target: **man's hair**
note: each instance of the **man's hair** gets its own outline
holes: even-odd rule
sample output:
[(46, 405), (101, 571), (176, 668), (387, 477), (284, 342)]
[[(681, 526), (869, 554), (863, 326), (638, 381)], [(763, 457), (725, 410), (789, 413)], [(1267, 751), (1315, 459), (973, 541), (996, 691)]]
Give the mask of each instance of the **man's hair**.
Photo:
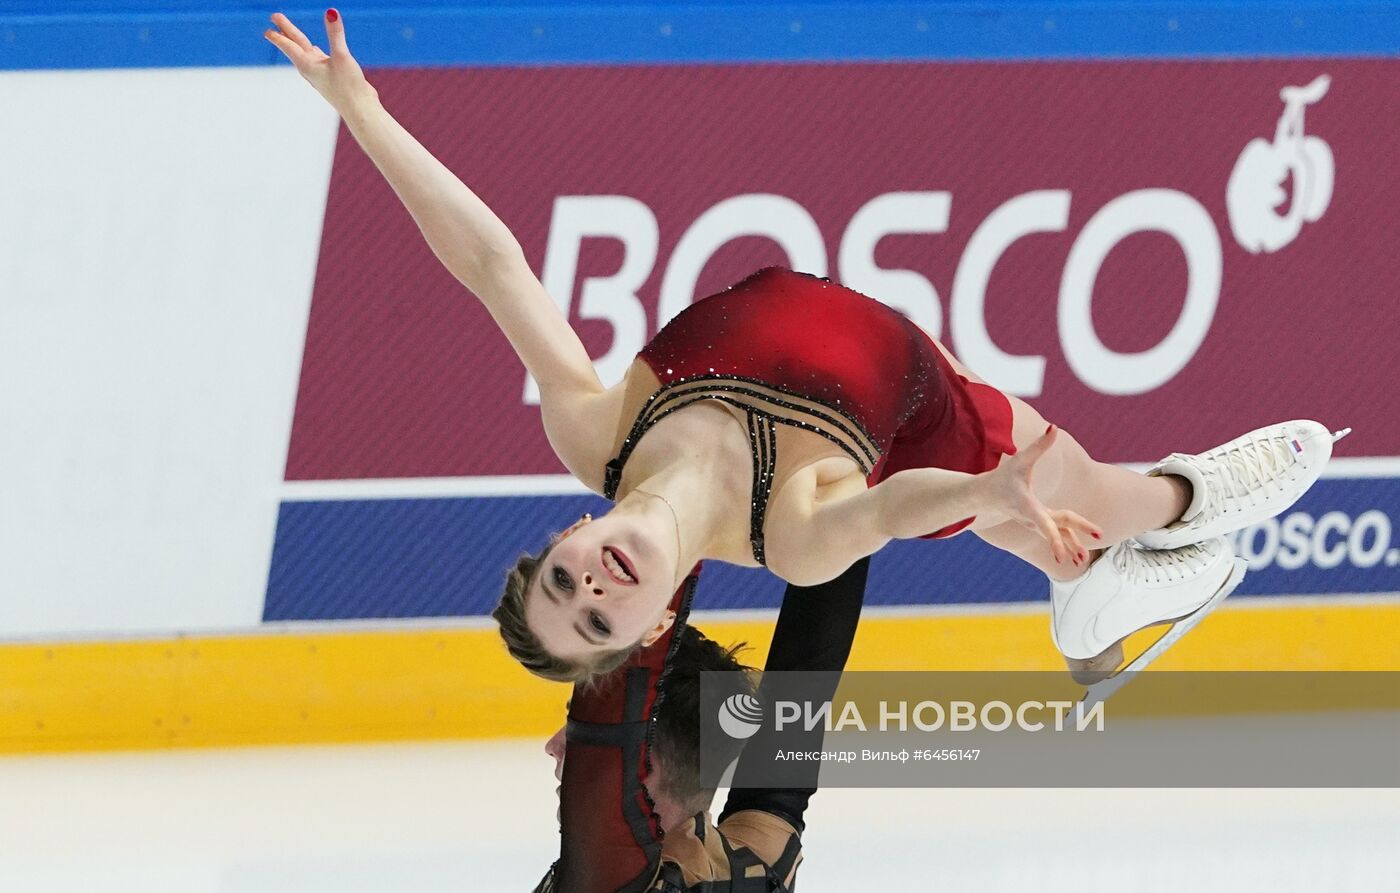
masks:
[(510, 655), (532, 673), (548, 680), (573, 683), (586, 682), (600, 678), (621, 666), (636, 649), (636, 645), (628, 648), (597, 652), (591, 660), (577, 663), (559, 658), (547, 651), (526, 622), (525, 612), (527, 593), (553, 545), (536, 556), (522, 555), (507, 574), (504, 592), (492, 615), (499, 625), (500, 633)]
[(712, 756), (726, 765), (739, 755), (744, 743), (720, 731), (717, 715), (700, 715), (700, 673), (710, 671), (725, 673), (718, 678), (725, 698), (738, 694), (754, 695), (756, 688), (751, 668), (739, 663), (735, 655), (747, 646), (742, 643), (726, 648), (707, 638), (696, 629), (687, 625), (680, 632), (676, 650), (672, 657), (656, 711), (656, 732), (653, 744), (653, 756), (661, 765), (657, 783), (662, 793), (692, 813), (708, 809), (715, 794), (715, 788), (700, 786), (700, 746), (702, 735)]

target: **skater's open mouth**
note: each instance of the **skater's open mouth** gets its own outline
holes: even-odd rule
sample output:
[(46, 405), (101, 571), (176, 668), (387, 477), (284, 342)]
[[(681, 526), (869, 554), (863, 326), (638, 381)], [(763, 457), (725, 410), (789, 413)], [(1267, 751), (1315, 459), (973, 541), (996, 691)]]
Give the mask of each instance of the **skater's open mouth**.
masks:
[(605, 546), (602, 550), (602, 563), (609, 576), (616, 582), (623, 585), (636, 585), (638, 581), (633, 565), (625, 554), (613, 547)]

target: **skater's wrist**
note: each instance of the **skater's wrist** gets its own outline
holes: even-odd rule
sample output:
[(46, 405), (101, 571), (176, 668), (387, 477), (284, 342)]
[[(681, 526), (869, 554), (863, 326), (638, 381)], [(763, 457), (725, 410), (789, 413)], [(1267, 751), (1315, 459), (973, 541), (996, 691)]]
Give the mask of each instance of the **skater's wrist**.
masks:
[(967, 484), (967, 498), (971, 506), (971, 513), (983, 519), (995, 518), (999, 520), (1006, 520), (1013, 517), (1015, 502), (1018, 492), (1013, 481), (1003, 465), (968, 477)]
[(358, 137), (364, 129), (376, 123), (376, 117), (386, 113), (376, 90), (366, 82), (366, 90), (336, 105), (336, 110), (352, 133)]

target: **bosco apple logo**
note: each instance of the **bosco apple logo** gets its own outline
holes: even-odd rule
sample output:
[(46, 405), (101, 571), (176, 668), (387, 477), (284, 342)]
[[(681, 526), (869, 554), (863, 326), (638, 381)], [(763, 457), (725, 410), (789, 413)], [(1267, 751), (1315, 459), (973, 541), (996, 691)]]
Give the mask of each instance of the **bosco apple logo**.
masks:
[(747, 739), (757, 732), (761, 725), (763, 713), (761, 703), (751, 695), (745, 694), (730, 695), (720, 706), (718, 716), (721, 729), (732, 738), (740, 740)]
[[(1258, 137), (1250, 141), (1239, 156), (1228, 182), (1226, 200), (1231, 228), (1238, 243), (1252, 253), (1277, 251), (1297, 238), (1304, 223), (1318, 221), (1326, 210), (1333, 192), (1335, 165), (1331, 148), (1321, 138), (1304, 135), (1304, 109), (1324, 97), (1330, 85), (1330, 76), (1322, 75), (1304, 87), (1285, 86), (1279, 93), (1285, 107), (1279, 119), (1273, 142)], [(1284, 182), (1291, 180), (1291, 201), (1284, 189)]]

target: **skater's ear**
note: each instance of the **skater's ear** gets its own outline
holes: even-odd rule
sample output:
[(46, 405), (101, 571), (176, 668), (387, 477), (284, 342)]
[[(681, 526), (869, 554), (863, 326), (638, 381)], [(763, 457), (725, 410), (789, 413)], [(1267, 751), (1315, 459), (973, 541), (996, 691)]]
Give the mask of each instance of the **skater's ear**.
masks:
[(676, 618), (676, 612), (672, 610), (668, 609), (657, 624), (657, 625), (645, 633), (639, 643), (641, 647), (648, 647), (656, 641), (669, 630)]
[(552, 537), (551, 544), (552, 545), (565, 538), (585, 525), (591, 522), (592, 518), (591, 514), (585, 513), (580, 519), (562, 531), (556, 534)]

